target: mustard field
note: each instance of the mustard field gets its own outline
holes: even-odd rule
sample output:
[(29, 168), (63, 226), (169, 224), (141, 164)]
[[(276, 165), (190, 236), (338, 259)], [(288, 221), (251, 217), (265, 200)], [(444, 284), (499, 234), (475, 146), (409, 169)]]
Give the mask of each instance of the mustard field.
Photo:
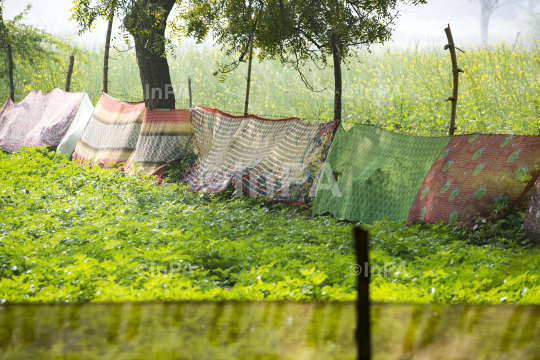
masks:
[[(444, 135), (448, 127), (450, 103), (443, 101), (451, 95), (452, 89), (450, 55), (442, 49), (442, 44), (440, 48), (395, 50), (387, 49), (360, 52), (358, 56), (349, 60), (343, 67), (343, 117), (346, 122), (372, 123), (387, 129), (426, 135)], [(539, 42), (528, 46), (500, 44), (489, 47), (461, 47), (466, 53), (458, 52), (458, 66), (466, 72), (460, 75), (460, 87), (457, 116), (458, 133), (482, 132), (497, 133), (537, 134), (539, 125), (539, 87), (540, 63)], [(313, 66), (304, 68), (305, 77), (318, 92), (308, 90), (294, 69), (284, 68), (277, 62), (259, 62), (254, 59), (250, 100), (250, 113), (272, 117), (299, 117), (311, 122), (331, 119), (333, 112), (333, 69), (329, 67), (321, 70)], [(193, 104), (216, 108), (233, 113), (243, 111), (246, 85), (247, 65), (243, 64), (221, 82), (219, 76), (214, 76), (217, 61), (222, 63), (230, 61), (220, 50), (201, 45), (179, 47), (174, 54), (167, 55), (178, 108), (188, 107), (188, 77), (192, 77)], [(33, 66), (15, 65), (16, 98), (19, 102), (30, 90), (46, 91), (56, 87), (63, 88), (70, 50), (50, 54), (47, 61), (34, 62)], [(120, 53), (112, 49), (110, 65), (110, 93), (119, 99), (133, 101), (142, 100), (142, 89), (134, 51)], [(76, 56), (71, 91), (88, 91), (95, 104), (102, 90), (102, 53), (86, 51), (79, 47), (73, 50)], [(9, 95), (7, 84), (1, 84), (0, 93), (3, 100)]]

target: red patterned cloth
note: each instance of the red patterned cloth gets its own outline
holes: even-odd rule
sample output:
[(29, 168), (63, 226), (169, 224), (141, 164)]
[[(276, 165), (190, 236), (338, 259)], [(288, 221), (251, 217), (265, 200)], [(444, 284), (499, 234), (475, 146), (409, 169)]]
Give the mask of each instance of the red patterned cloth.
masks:
[(432, 223), (441, 221), (446, 224), (455, 224), (460, 223), (465, 226), (471, 226), (478, 218), (497, 219), (503, 218), (532, 187), (538, 176), (540, 161), (540, 138), (533, 136), (509, 135), (485, 135), (474, 134), (455, 136), (439, 156), (431, 168), (417, 194), (407, 220), (410, 222), (419, 219)]
[(164, 110), (150, 110), (146, 109), (136, 148), (128, 160), (123, 170), (129, 174), (136, 174), (135, 169), (140, 165), (140, 171), (147, 175), (156, 175), (161, 179), (168, 163), (173, 161), (190, 157), (194, 155), (193, 133), (191, 129), (190, 114), (190, 109)]

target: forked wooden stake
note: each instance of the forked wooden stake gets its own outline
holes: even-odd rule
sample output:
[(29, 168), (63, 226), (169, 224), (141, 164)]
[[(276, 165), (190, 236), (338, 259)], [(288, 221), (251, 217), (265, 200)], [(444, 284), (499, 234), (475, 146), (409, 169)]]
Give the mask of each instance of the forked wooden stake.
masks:
[(448, 42), (444, 47), (445, 50), (449, 49), (451, 55), (453, 78), (453, 95), (444, 101), (452, 101), (451, 113), (449, 129), (449, 136), (454, 135), (455, 129), (457, 129), (455, 125), (456, 112), (457, 108), (458, 93), (459, 77), (459, 72), (465, 72), (461, 69), (459, 69), (457, 64), (456, 49), (451, 31), (449, 24), (445, 31)]
[(353, 227), (357, 263), (355, 267), (358, 272), (357, 277), (357, 290), (358, 294), (357, 301), (357, 330), (356, 335), (358, 350), (358, 360), (371, 360), (371, 335), (370, 312), (369, 287), (370, 275), (368, 249), (368, 232), (360, 227)]

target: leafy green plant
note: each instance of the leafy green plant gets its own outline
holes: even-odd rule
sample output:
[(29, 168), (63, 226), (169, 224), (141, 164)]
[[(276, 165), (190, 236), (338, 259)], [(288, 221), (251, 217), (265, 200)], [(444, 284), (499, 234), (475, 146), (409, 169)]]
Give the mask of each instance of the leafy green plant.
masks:
[[(165, 181), (159, 186), (154, 179), (126, 175), (120, 171), (78, 165), (61, 155), (39, 148), (25, 148), (14, 154), (0, 152), (0, 302), (12, 302), (166, 300), (190, 299), (195, 300), (353, 300), (355, 296), (355, 276), (351, 270), (355, 260), (351, 237), (351, 224), (328, 217), (313, 217), (304, 209), (288, 205), (267, 203), (261, 199), (235, 196), (232, 188), (222, 194), (192, 193), (180, 182)], [(487, 222), (469, 230), (438, 224), (407, 224), (382, 221), (366, 227), (371, 233), (372, 299), (376, 301), (500, 303), (502, 298), (505, 302), (540, 303), (540, 287), (538, 283), (540, 264), (539, 250), (528, 243), (522, 232), (523, 216), (517, 211), (504, 220), (492, 224)]]

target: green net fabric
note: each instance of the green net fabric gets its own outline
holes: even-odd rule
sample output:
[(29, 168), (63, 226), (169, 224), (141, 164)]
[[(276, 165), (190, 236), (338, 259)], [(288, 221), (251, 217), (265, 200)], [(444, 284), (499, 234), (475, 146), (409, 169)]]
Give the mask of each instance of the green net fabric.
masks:
[[(347, 132), (340, 124), (330, 149), (319, 182), (313, 207), (313, 213), (318, 215), (331, 214), (340, 219), (363, 222), (367, 224), (386, 218), (391, 221), (405, 221), (408, 215), (417, 192), (428, 171), (439, 154), (450, 141), (452, 137), (421, 137), (395, 133), (369, 125), (357, 124)], [(337, 176), (337, 182), (332, 182)]]

